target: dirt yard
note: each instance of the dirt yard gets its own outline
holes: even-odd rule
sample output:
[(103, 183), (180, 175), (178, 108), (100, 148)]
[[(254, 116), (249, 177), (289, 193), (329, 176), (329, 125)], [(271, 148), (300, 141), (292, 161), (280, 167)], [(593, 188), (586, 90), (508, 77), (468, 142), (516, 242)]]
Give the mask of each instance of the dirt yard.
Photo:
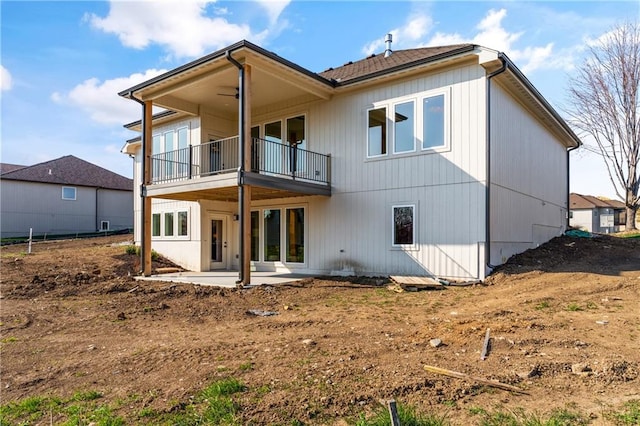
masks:
[[(1, 248), (1, 404), (36, 395), (66, 397), (78, 391), (96, 390), (130, 424), (146, 424), (135, 415), (145, 408), (168, 412), (184, 405), (194, 394), (219, 378), (234, 377), (247, 386), (245, 391), (234, 395), (241, 424), (353, 424), (358, 417), (379, 407), (379, 402), (393, 398), (420, 411), (445, 415), (453, 425), (479, 424), (478, 409), (544, 413), (566, 408), (582, 414), (589, 424), (611, 424), (606, 413), (640, 397), (640, 239), (562, 237), (513, 259), (481, 285), (399, 293), (391, 290), (379, 279), (330, 280), (311, 279), (289, 284), (237, 290), (164, 283), (135, 282), (132, 276), (137, 268), (137, 256), (125, 254), (126, 236), (36, 244), (30, 256), (23, 244)], [(527, 393), (512, 392), (426, 371), (425, 364), (515, 386)], [(486, 330), (490, 328), (490, 349), (484, 362), (480, 357)], [(249, 315), (250, 310), (278, 312), (272, 316)], [(441, 344), (435, 348), (430, 340), (441, 339)]]

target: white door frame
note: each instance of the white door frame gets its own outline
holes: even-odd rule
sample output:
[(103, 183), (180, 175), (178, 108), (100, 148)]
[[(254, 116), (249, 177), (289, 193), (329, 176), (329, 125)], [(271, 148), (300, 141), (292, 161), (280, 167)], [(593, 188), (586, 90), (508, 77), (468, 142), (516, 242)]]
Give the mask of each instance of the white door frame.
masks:
[[(209, 266), (209, 270), (226, 270), (229, 268), (230, 236), (229, 215), (217, 213), (210, 213), (208, 216), (206, 227), (208, 235), (207, 256)], [(219, 257), (220, 261), (217, 262), (212, 259), (213, 246), (214, 240), (212, 225), (212, 221), (218, 221), (221, 228), (218, 232), (221, 240), (218, 247), (220, 250)]]

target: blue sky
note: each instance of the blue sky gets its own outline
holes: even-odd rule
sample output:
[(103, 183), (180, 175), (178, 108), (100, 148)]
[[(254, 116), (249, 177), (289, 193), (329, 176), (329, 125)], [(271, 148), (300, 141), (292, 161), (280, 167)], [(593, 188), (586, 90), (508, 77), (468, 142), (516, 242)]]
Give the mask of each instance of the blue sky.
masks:
[[(505, 52), (561, 114), (566, 106), (568, 80), (585, 57), (585, 46), (625, 20), (640, 20), (640, 1), (499, 1), (495, 2), (475, 1), (339, 1), (161, 1), (4, 1), (0, 2), (1, 26), (1, 162), (29, 165), (71, 154), (129, 177), (132, 173), (132, 160), (119, 152), (125, 140), (137, 135), (121, 127), (124, 123), (140, 119), (140, 107), (136, 103), (119, 98), (116, 92), (245, 38), (312, 71), (318, 72), (384, 50), (384, 35), (390, 32), (394, 35), (393, 49), (471, 42)], [(615, 198), (613, 188), (599, 159), (585, 151), (572, 153), (571, 191)]]

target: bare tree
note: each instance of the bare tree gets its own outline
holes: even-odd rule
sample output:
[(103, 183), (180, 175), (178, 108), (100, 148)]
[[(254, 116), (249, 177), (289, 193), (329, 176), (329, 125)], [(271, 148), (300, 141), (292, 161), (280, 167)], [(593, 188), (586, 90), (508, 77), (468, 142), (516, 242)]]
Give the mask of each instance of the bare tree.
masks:
[(571, 122), (574, 126), (588, 136), (583, 148), (600, 155), (603, 159), (617, 195), (626, 202), (626, 230), (636, 230), (636, 216), (640, 203), (639, 193), (640, 125), (640, 25), (636, 23), (627, 23), (618, 26), (600, 38), (589, 47), (589, 54), (571, 82), (569, 93)]

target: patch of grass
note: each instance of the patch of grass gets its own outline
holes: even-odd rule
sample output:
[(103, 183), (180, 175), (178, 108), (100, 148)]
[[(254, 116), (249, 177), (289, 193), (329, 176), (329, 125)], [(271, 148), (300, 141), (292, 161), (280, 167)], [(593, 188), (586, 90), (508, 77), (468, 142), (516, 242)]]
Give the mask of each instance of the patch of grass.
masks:
[(594, 302), (593, 301), (589, 301), (586, 306), (587, 309), (593, 310), (598, 309), (598, 305)]
[(72, 397), (71, 400), (74, 401), (92, 401), (98, 399), (102, 397), (102, 394), (99, 392), (91, 390), (91, 391), (76, 392)]
[(483, 426), (572, 426), (587, 425), (589, 421), (588, 417), (566, 409), (557, 409), (546, 415), (542, 416), (536, 413), (528, 413), (521, 409), (510, 411), (496, 411), (490, 412), (483, 409), (477, 409), (470, 414), (481, 416), (479, 425)]
[[(139, 246), (131, 245), (129, 245), (125, 247), (125, 253), (131, 255), (135, 255), (140, 256), (140, 250), (141, 250)], [(151, 257), (152, 261), (157, 261), (160, 257), (159, 253), (152, 249), (151, 252)]]
[(3, 344), (16, 342), (19, 340), (18, 338), (13, 336), (8, 336), (10, 337), (6, 337), (0, 340), (0, 343), (4, 343)]
[(612, 411), (605, 413), (604, 417), (612, 421), (617, 425), (640, 425), (640, 400), (632, 400), (627, 402), (622, 406), (622, 410), (617, 412), (616, 411)]
[(534, 306), (536, 310), (539, 310), (546, 309), (550, 307), (550, 305), (548, 301), (543, 301)]
[(253, 363), (249, 362), (245, 362), (247, 363), (240, 364), (239, 369), (241, 371), (248, 371), (253, 370)]
[(572, 302), (567, 305), (566, 310), (571, 312), (582, 311), (583, 309), (578, 303)]
[[(397, 404), (398, 416), (400, 424), (404, 426), (444, 426), (450, 424), (445, 416), (439, 416), (428, 414), (421, 414), (416, 411), (414, 407), (401, 404)], [(362, 414), (356, 422), (356, 426), (387, 426), (391, 424), (389, 412), (387, 407), (381, 406), (368, 418)]]

